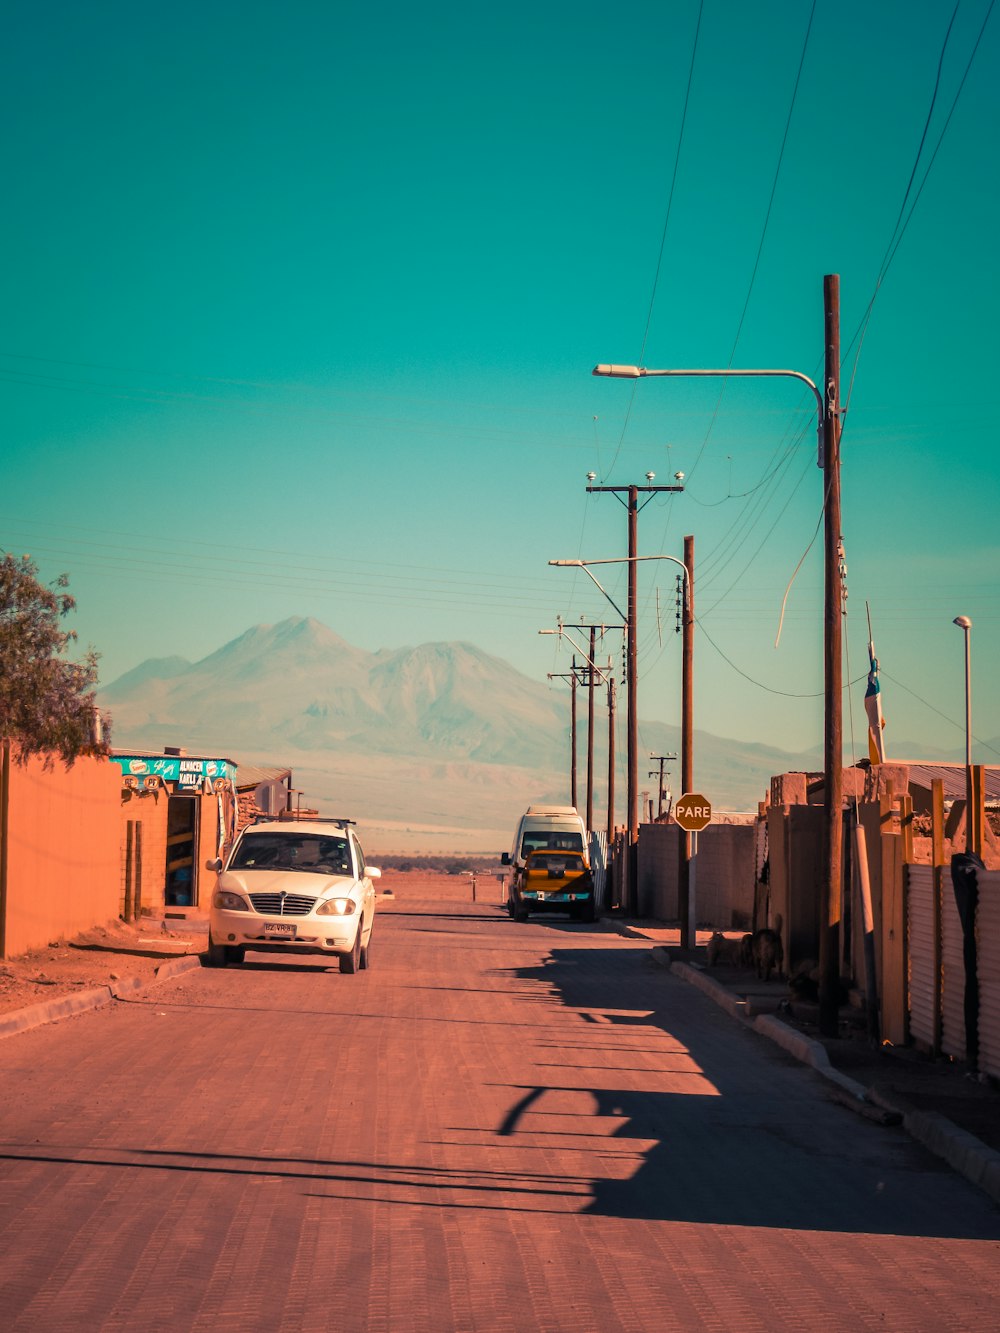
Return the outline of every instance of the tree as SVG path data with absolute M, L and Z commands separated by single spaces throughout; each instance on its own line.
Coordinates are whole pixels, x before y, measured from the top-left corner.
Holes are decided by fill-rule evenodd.
M 5 554 L 0 561 L 0 737 L 13 742 L 13 750 L 21 763 L 31 755 L 44 754 L 49 764 L 54 754 L 70 764 L 81 755 L 107 755 L 109 732 L 106 725 L 98 726 L 95 699 L 98 654 L 89 648 L 81 663 L 68 660 L 64 655 L 77 636 L 73 631 L 62 630 L 59 622 L 75 608 L 75 600 L 67 591 L 69 578 L 63 574 L 49 587 L 38 581 L 36 567 L 30 557 Z

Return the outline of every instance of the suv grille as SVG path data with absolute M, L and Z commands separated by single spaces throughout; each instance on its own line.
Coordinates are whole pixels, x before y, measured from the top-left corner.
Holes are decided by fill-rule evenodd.
M 253 893 L 249 895 L 251 903 L 256 911 L 261 914 L 285 916 L 304 916 L 311 912 L 317 900 L 316 897 L 272 892 L 270 893 Z

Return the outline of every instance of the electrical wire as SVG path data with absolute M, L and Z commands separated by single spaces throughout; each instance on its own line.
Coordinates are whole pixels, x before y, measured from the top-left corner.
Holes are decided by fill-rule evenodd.
M 700 619 L 696 615 L 695 619 L 703 635 L 718 654 L 738 675 L 765 692 L 783 697 L 805 699 L 816 699 L 824 697 L 824 691 L 808 692 L 794 692 L 782 690 L 766 685 L 750 676 L 735 664 L 717 645 L 705 629 Z M 844 687 L 846 689 L 854 686 L 867 677 L 867 672 L 854 680 L 850 680 Z
M 930 703 L 885 670 L 880 661 L 879 666 L 880 675 L 891 681 L 937 715 L 960 731 L 965 732 L 965 723 L 957 721 Z M 990 753 L 1000 755 L 1000 751 L 980 738 L 973 734 L 972 738 L 980 747 L 989 751 Z
M 781 143 L 754 263 L 738 325 L 727 363 L 731 368 L 741 336 L 758 272 L 774 201 L 810 38 L 817 1 L 813 0 L 807 25 Z M 688 471 L 688 478 L 693 476 L 699 465 L 714 428 L 726 388 L 726 380 L 722 379 L 715 407 L 703 440 L 695 459 Z
M 990 1 L 956 92 L 934 149 L 908 212 L 906 207 L 926 141 L 940 85 L 945 55 L 961 0 L 957 0 L 941 49 L 934 88 L 923 131 L 896 222 L 880 266 L 874 290 L 857 329 L 847 349 L 847 354 L 857 341 L 857 345 L 845 405 L 845 413 L 850 403 L 863 345 L 878 294 L 898 250 L 931 172 L 969 75 L 995 4 L 995 0 Z
M 665 217 L 658 254 L 638 363 L 643 363 L 659 281 L 676 186 L 689 106 L 705 0 L 700 0 L 692 49 L 685 94 Z M 607 472 L 602 475 L 602 482 L 610 476 L 620 453 L 629 424 L 634 403 L 638 381 L 632 383 L 628 404 L 617 447 Z

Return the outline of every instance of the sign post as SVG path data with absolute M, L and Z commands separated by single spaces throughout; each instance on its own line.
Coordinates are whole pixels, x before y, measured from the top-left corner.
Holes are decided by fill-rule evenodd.
M 675 821 L 689 839 L 689 867 L 687 891 L 686 929 L 682 932 L 681 947 L 690 954 L 696 946 L 696 878 L 698 833 L 712 821 L 712 810 L 710 802 L 700 793 L 685 793 L 674 803 L 673 814 Z

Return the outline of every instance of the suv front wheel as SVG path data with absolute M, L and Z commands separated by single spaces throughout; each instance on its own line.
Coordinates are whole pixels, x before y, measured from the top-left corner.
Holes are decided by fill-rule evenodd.
M 341 973 L 352 974 L 360 970 L 361 962 L 361 932 L 363 923 L 359 921 L 353 948 L 348 954 L 340 954 L 339 959 L 339 968 Z

